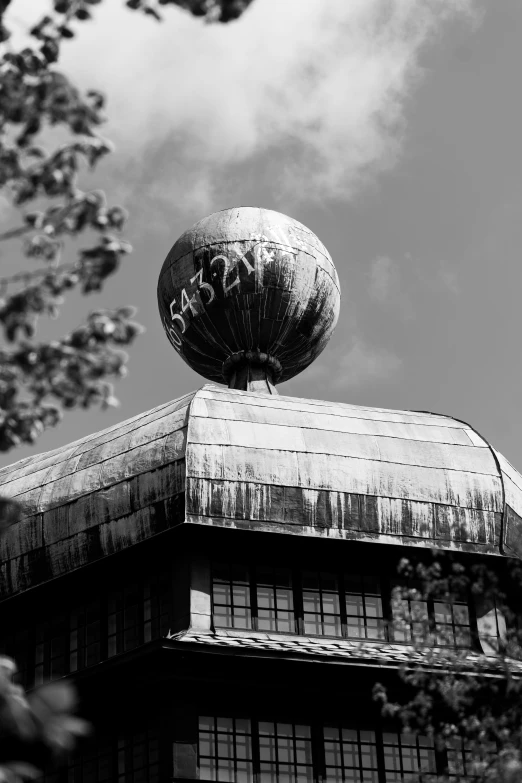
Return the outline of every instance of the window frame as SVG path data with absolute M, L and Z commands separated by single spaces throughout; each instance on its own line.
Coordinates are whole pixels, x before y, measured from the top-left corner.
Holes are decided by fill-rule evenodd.
M 435 744 L 423 743 L 422 736 L 409 732 L 401 732 L 387 722 L 377 719 L 368 719 L 359 727 L 353 722 L 334 719 L 319 721 L 308 715 L 299 720 L 294 716 L 267 716 L 265 712 L 251 713 L 247 710 L 236 714 L 219 710 L 207 711 L 196 718 L 197 731 L 195 779 L 203 781 L 217 781 L 227 779 L 219 777 L 217 765 L 209 777 L 201 777 L 201 759 L 209 756 L 201 754 L 200 723 L 201 718 L 211 718 L 216 728 L 218 719 L 231 721 L 234 728 L 237 720 L 247 721 L 249 726 L 247 733 L 250 743 L 250 758 L 246 759 L 250 766 L 250 779 L 240 778 L 237 774 L 237 757 L 231 757 L 234 774 L 229 783 L 262 783 L 261 736 L 282 737 L 277 731 L 278 724 L 292 726 L 293 760 L 286 762 L 295 769 L 298 765 L 295 742 L 295 726 L 303 726 L 309 729 L 309 742 L 310 764 L 303 764 L 311 770 L 311 775 L 307 780 L 311 783 L 327 783 L 327 769 L 340 769 L 338 780 L 345 779 L 345 769 L 354 769 L 353 780 L 359 775 L 359 783 L 365 783 L 372 775 L 363 776 L 364 770 L 373 771 L 373 783 L 396 783 L 401 780 L 405 783 L 413 776 L 419 776 L 420 781 L 424 776 L 449 774 L 450 764 L 448 751 L 436 749 Z M 345 764 L 342 734 L 343 730 L 357 733 L 358 766 L 350 767 Z M 421 764 L 422 749 L 426 747 L 434 769 L 424 771 L 408 770 L 405 765 L 406 755 L 401 751 L 415 747 L 417 764 Z M 385 749 L 385 735 L 395 735 L 396 745 L 388 741 L 386 746 L 397 748 L 400 769 L 395 780 L 390 776 L 386 777 L 387 770 Z M 338 731 L 341 760 L 340 766 L 327 763 L 327 744 L 329 740 L 325 732 L 330 729 Z M 365 744 L 374 745 L 374 766 L 365 767 L 362 762 Z M 271 723 L 276 729 L 274 734 L 260 735 L 259 726 L 263 723 Z M 272 744 L 275 751 L 272 757 L 278 770 L 278 741 Z M 365 742 L 364 731 L 373 733 L 374 741 Z M 403 741 L 407 736 L 416 738 L 414 744 Z M 466 768 L 467 759 L 463 754 L 460 764 Z M 235 730 L 232 735 L 232 746 L 236 748 Z M 279 783 L 277 771 L 272 779 Z M 214 729 L 214 743 L 218 732 Z M 349 739 L 344 744 L 354 744 Z M 174 781 L 183 779 L 173 776 Z M 291 779 L 296 783 L 297 775 Z M 214 757 L 217 752 L 215 742 Z M 454 772 L 450 778 L 455 779 Z
M 411 613 L 410 604 L 413 600 L 426 605 L 428 636 L 426 643 L 437 647 L 458 649 L 481 650 L 478 638 L 478 632 L 475 608 L 474 602 L 471 595 L 467 595 L 465 601 L 462 597 L 452 603 L 430 596 L 426 598 L 414 599 L 407 598 L 408 609 Z M 415 636 L 412 624 L 419 621 L 409 620 L 409 638 L 397 638 L 399 633 L 404 633 L 394 627 L 395 618 L 393 616 L 392 595 L 394 588 L 399 587 L 410 589 L 418 589 L 418 585 L 415 581 L 403 580 L 391 576 L 388 580 L 389 594 L 389 641 L 398 644 L 411 644 L 415 642 Z M 437 624 L 435 607 L 438 603 L 448 605 L 451 611 L 451 622 L 442 624 L 443 628 L 451 627 L 455 643 L 447 642 L 440 643 L 438 636 L 441 626 Z M 468 615 L 468 625 L 457 624 L 454 620 L 455 616 L 453 607 L 462 605 L 466 607 Z M 465 645 L 456 643 L 457 628 L 464 628 L 468 630 L 469 643 Z
M 410 645 L 414 642 L 413 634 L 400 638 L 401 632 L 394 628 L 393 604 L 392 595 L 394 587 L 400 586 L 409 587 L 408 583 L 390 574 L 365 574 L 362 568 L 352 569 L 345 567 L 328 571 L 303 565 L 301 569 L 289 568 L 293 601 L 294 631 L 267 630 L 259 627 L 258 586 L 258 573 L 266 568 L 276 570 L 284 566 L 266 565 L 262 562 L 252 561 L 226 560 L 221 558 L 210 561 L 211 617 L 211 627 L 214 632 L 230 630 L 234 631 L 283 634 L 316 638 L 342 639 L 347 641 L 401 644 Z M 337 597 L 339 604 L 340 634 L 314 633 L 305 630 L 306 616 L 304 604 L 304 576 L 306 572 L 328 575 L 337 581 Z M 246 583 L 249 589 L 248 606 L 250 618 L 248 627 L 220 624 L 214 609 L 214 569 L 225 565 L 229 571 L 238 566 L 246 572 Z M 467 600 L 459 600 L 456 604 L 466 606 L 470 625 L 455 624 L 453 604 L 450 604 L 452 620 L 450 624 L 455 640 L 460 627 L 469 634 L 469 644 L 440 643 L 436 646 L 458 649 L 480 650 L 474 605 L 471 596 L 467 596 Z M 360 581 L 364 623 L 363 627 L 365 635 L 356 636 L 349 633 L 348 617 L 356 617 L 347 612 L 347 596 L 351 594 L 347 582 L 349 576 L 358 577 Z M 374 619 L 367 612 L 366 604 L 367 596 L 379 596 L 382 616 L 376 615 L 376 628 L 381 629 L 382 635 L 371 635 L 368 620 Z M 427 619 L 431 633 L 436 635 L 435 603 L 447 603 L 430 597 L 424 600 L 427 607 Z M 365 591 L 364 578 L 371 578 L 380 589 L 380 594 Z M 322 590 L 319 586 L 321 625 L 324 629 Z M 230 578 L 229 583 L 232 589 L 233 582 Z

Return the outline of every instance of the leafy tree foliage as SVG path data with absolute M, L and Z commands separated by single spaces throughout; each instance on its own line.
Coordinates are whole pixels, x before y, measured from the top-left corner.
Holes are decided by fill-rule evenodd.
M 423 659 L 421 664 L 401 667 L 399 688 L 376 684 L 373 697 L 381 703 L 383 716 L 397 722 L 400 729 L 433 738 L 435 751 L 446 765 L 445 775 L 437 776 L 425 771 L 422 780 L 483 780 L 489 783 L 518 783 L 522 778 L 522 663 L 522 624 L 522 564 L 518 560 L 495 558 L 494 568 L 483 562 L 472 565 L 447 553 L 434 552 L 431 562 L 402 560 L 398 569 L 405 583 L 394 591 L 394 611 L 398 629 L 413 628 L 413 644 Z M 425 612 L 426 601 L 431 599 L 438 606 L 448 607 L 463 599 L 473 601 L 477 609 L 478 638 L 474 641 L 483 651 L 483 655 L 471 651 L 467 645 L 456 649 L 453 629 L 448 635 Z
M 86 324 L 56 343 L 34 345 L 38 317 L 43 315 L 57 317 L 64 295 L 76 288 L 85 294 L 101 291 L 106 278 L 115 273 L 132 247 L 120 236 L 128 217 L 123 207 L 108 204 L 105 194 L 100 190 L 82 191 L 77 180 L 83 167 L 93 168 L 112 151 L 112 145 L 98 134 L 104 120 L 105 96 L 97 90 L 89 90 L 84 94 L 57 68 L 62 44 L 75 36 L 75 23 L 89 21 L 101 0 L 53 0 L 48 12 L 29 31 L 33 43 L 16 52 L 12 49 L 4 15 L 12 0 L 0 0 L 0 42 L 5 50 L 0 59 L 0 185 L 21 213 L 21 225 L 0 235 L 3 241 L 21 238 L 24 257 L 40 264 L 36 272 L 22 273 L 8 282 L 21 284 L 21 289 L 0 296 L 0 324 L 8 347 L 0 348 L 0 451 L 4 451 L 22 443 L 33 443 L 44 429 L 59 422 L 63 408 L 96 404 L 111 405 L 116 402 L 109 378 L 124 375 L 126 356 L 120 348 L 130 344 L 141 331 L 130 308 L 93 313 Z M 226 22 L 239 17 L 252 0 L 128 0 L 127 7 L 161 19 L 158 7 L 173 4 L 210 21 Z M 75 263 L 61 264 L 66 241 L 87 235 L 92 244 L 79 251 Z M 69 141 L 50 151 L 37 142 L 47 128 L 59 128 L 67 133 Z
M 90 21 L 100 0 L 49 0 L 47 13 L 28 30 L 30 43 L 17 50 L 12 45 L 4 14 L 16 0 L 0 0 L 0 187 L 20 214 L 20 224 L 0 235 L 2 241 L 20 240 L 23 256 L 37 266 L 0 280 L 0 325 L 5 341 L 0 347 L 0 452 L 25 443 L 34 443 L 45 428 L 56 425 L 66 408 L 115 405 L 110 378 L 124 376 L 127 356 L 122 348 L 131 344 L 142 329 L 133 319 L 133 307 L 93 311 L 84 323 L 60 339 L 49 342 L 36 342 L 38 319 L 42 316 L 57 317 L 65 295 L 75 289 L 86 295 L 101 291 L 107 278 L 116 272 L 132 247 L 121 235 L 128 217 L 123 207 L 110 204 L 101 190 L 83 191 L 78 184 L 81 171 L 93 168 L 114 150 L 98 131 L 105 120 L 105 96 L 97 90 L 80 91 L 58 67 L 62 44 L 76 35 L 76 23 Z M 3 657 L 0 661 L 0 781 L 12 779 L 13 774 L 28 778 L 73 745 L 76 736 L 85 732 L 85 723 L 73 716 L 74 689 L 63 682 L 37 690 L 29 699 L 13 681 L 15 663 Z M 160 20 L 159 6 L 176 5 L 211 22 L 227 22 L 239 17 L 252 0 L 128 0 L 127 7 Z M 19 518 L 17 505 L 0 497 L 0 533 Z M 78 251 L 76 260 L 63 264 L 67 242 L 82 237 L 91 244 Z M 66 141 L 50 150 L 41 143 L 49 129 L 59 129 Z
M 43 767 L 59 759 L 63 753 L 73 748 L 76 738 L 87 733 L 90 728 L 87 723 L 74 715 L 76 700 L 74 688 L 68 683 L 57 683 L 42 687 L 27 697 L 22 688 L 13 682 L 16 666 L 12 660 L 4 657 L 0 659 L 0 781 L 7 783 L 17 780 L 34 778 Z

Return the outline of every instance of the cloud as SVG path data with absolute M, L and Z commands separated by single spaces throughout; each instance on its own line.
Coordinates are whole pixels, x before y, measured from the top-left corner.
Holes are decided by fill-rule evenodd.
M 379 256 L 370 263 L 368 289 L 368 295 L 374 302 L 399 316 L 403 320 L 409 320 L 415 316 L 415 299 L 418 286 L 422 287 L 426 285 L 424 277 L 419 277 L 419 273 L 409 254 L 399 261 L 386 256 Z
M 402 360 L 390 352 L 378 350 L 367 344 L 360 338 L 354 338 L 351 347 L 340 359 L 334 381 L 334 388 L 352 388 L 365 385 L 371 382 L 387 380 L 397 373 L 402 365 Z
M 407 252 L 399 261 L 386 256 L 378 256 L 369 263 L 367 293 L 370 299 L 380 307 L 392 312 L 405 321 L 415 318 L 424 306 L 425 297 L 458 295 L 459 291 L 458 270 L 443 259 L 432 263 L 429 258 L 415 258 Z
M 371 298 L 380 303 L 385 302 L 389 297 L 395 282 L 397 275 L 397 264 L 390 258 L 386 256 L 379 256 L 371 262 L 370 269 L 370 278 L 368 288 L 368 292 Z
M 333 379 L 332 386 L 336 389 L 352 389 L 362 387 L 373 382 L 390 380 L 402 368 L 402 360 L 394 354 L 386 350 L 378 350 L 365 341 L 362 337 L 357 336 L 351 339 L 349 348 L 343 353 L 339 352 L 339 359 L 335 358 L 335 367 L 331 367 L 331 357 L 327 367 L 324 360 L 317 361 L 306 370 L 306 383 L 313 383 L 324 380 L 325 375 Z
M 78 38 L 66 45 L 64 67 L 85 86 L 100 86 L 108 92 L 111 121 L 109 132 L 138 169 L 152 149 L 164 149 L 162 172 L 166 179 L 179 175 L 179 164 L 190 168 L 196 194 L 209 194 L 224 183 L 237 166 L 264 157 L 263 173 L 272 186 L 296 199 L 314 200 L 332 197 L 351 197 L 362 184 L 398 161 L 405 128 L 405 108 L 421 74 L 418 57 L 444 24 L 459 17 L 474 18 L 475 0 L 256 0 L 241 19 L 228 25 L 207 25 L 174 7 L 164 7 L 162 24 L 124 8 L 122 0 L 106 0 L 96 11 L 96 22 L 77 24 Z M 19 0 L 15 5 L 17 18 L 34 17 L 34 0 Z M 186 189 L 182 171 L 180 190 Z
M 438 274 L 442 284 L 448 292 L 456 296 L 460 293 L 460 286 L 457 272 L 455 268 L 455 264 L 451 265 L 448 261 L 442 260 L 439 264 Z

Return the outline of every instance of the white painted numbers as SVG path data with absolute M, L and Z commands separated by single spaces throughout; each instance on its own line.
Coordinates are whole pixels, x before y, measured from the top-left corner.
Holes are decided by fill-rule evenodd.
M 215 283 L 219 285 L 225 297 L 238 286 L 242 280 L 247 279 L 265 264 L 275 261 L 278 255 L 287 262 L 295 262 L 294 254 L 275 248 L 266 246 L 267 242 L 256 240 L 249 249 L 253 251 L 255 259 L 253 266 L 244 253 L 235 247 L 235 256 L 231 257 L 223 254 L 217 254 L 210 261 L 210 267 L 213 284 L 203 282 L 203 266 L 190 280 L 190 285 L 182 289 L 179 299 L 173 298 L 169 305 L 170 323 L 165 315 L 163 320 L 165 329 L 171 343 L 178 352 L 182 345 L 181 335 L 187 330 L 187 318 L 200 315 L 205 309 L 216 297 Z

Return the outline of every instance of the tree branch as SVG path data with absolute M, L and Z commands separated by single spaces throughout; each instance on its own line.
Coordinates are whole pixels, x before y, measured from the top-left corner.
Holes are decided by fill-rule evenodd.
M 9 230 L 0 235 L 0 241 L 8 240 L 14 238 L 21 236 L 33 230 L 33 226 L 28 225 L 24 226 Z

